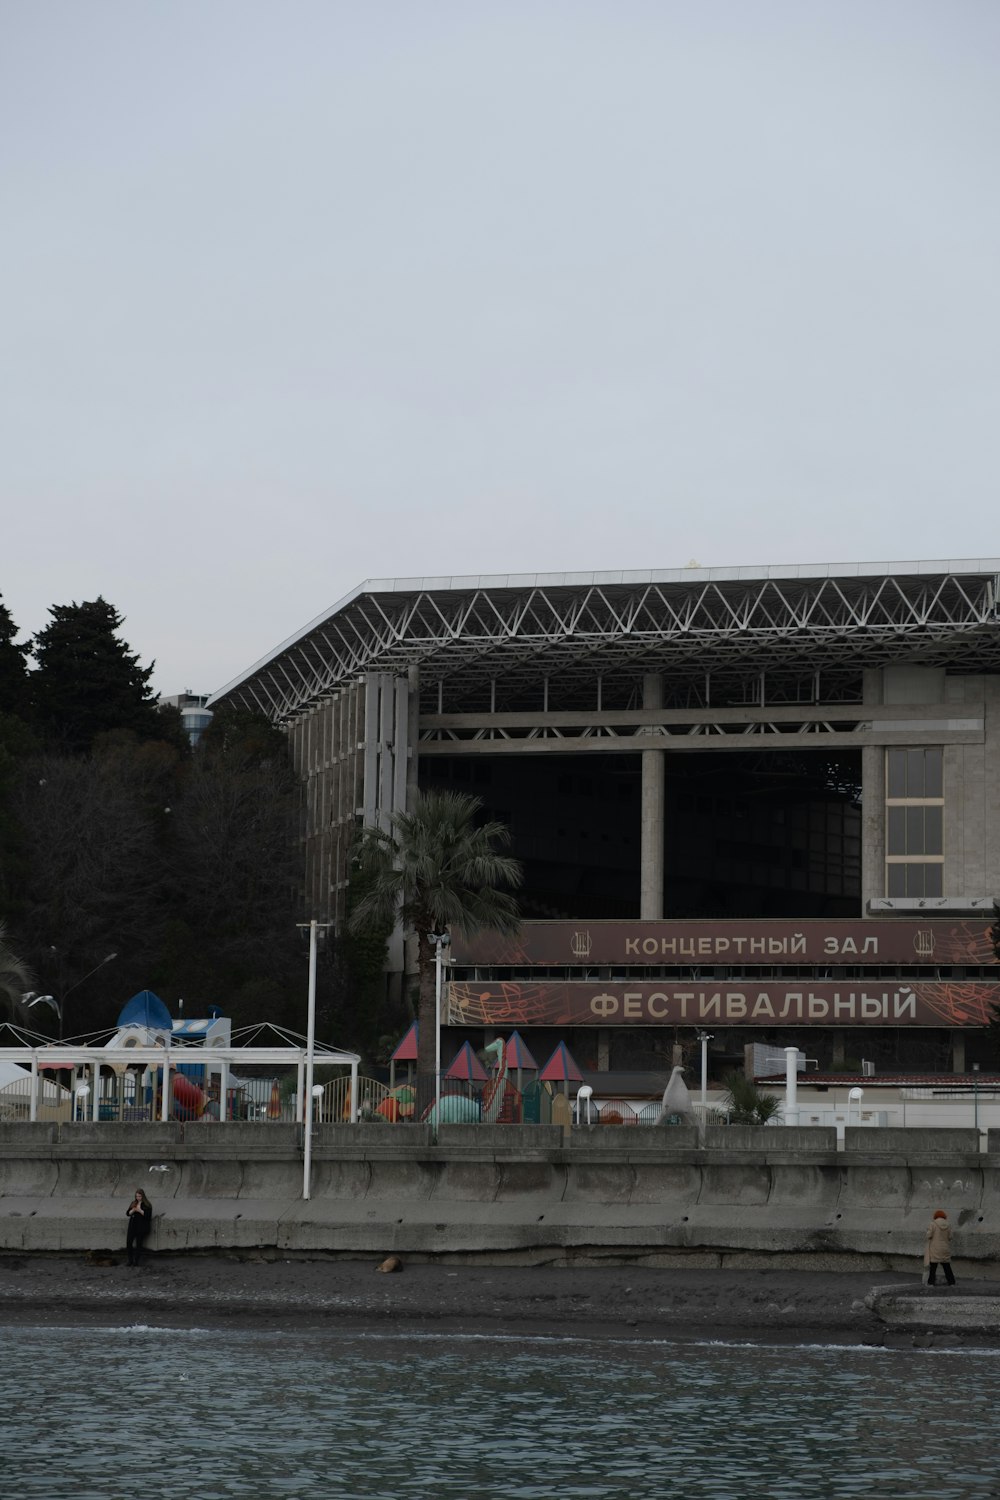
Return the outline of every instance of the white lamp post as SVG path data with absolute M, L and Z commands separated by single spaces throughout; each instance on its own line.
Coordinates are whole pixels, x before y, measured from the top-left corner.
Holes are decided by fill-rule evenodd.
M 847 1121 L 848 1126 L 850 1125 L 851 1115 L 851 1104 L 854 1103 L 857 1107 L 857 1125 L 861 1127 L 861 1108 L 864 1092 L 862 1088 L 858 1087 L 854 1087 L 849 1092 L 848 1098 Z
M 106 965 L 118 957 L 117 952 L 112 952 L 105 957 L 91 970 L 64 992 L 60 1001 L 53 1001 L 53 996 L 38 997 L 49 1002 L 57 1012 L 59 1023 L 58 1037 L 61 1041 L 63 1037 L 65 1010 L 65 1003 L 69 995 Z
M 784 1124 L 789 1125 L 798 1125 L 797 1088 L 798 1047 L 785 1047 L 786 1063 L 786 1092 L 784 1114 Z
M 428 938 L 435 946 L 435 1096 L 434 1115 L 435 1131 L 440 1127 L 441 1085 L 441 1022 L 443 979 L 443 950 L 450 942 L 450 934 L 446 931 L 438 933 L 429 933 Z
M 317 951 L 317 924 L 314 918 L 309 925 L 309 957 L 307 1003 L 307 1041 L 305 1067 L 305 1101 L 303 1184 L 303 1200 L 309 1200 L 311 1188 L 311 1164 L 312 1144 L 315 1023 Z
M 307 924 L 297 924 L 304 927 L 308 925 L 309 935 L 309 959 L 307 1005 L 307 1036 L 305 1064 L 303 1182 L 302 1198 L 307 1201 L 310 1197 L 311 1184 L 312 1128 L 313 1123 L 314 1089 L 315 1022 L 318 928 L 333 925 L 312 920 Z
M 702 1117 L 703 1125 L 707 1114 L 707 1087 L 708 1065 L 708 1043 L 713 1039 L 713 1035 L 702 1030 L 698 1032 L 697 1039 L 701 1045 L 701 1095 L 700 1102 Z
M 582 1104 L 586 1104 L 586 1125 L 591 1125 L 591 1104 L 593 1089 L 589 1084 L 582 1084 L 578 1090 L 577 1099 L 577 1123 L 582 1125 Z

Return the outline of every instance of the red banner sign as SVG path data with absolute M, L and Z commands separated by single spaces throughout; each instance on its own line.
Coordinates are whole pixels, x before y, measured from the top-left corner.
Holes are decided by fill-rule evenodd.
M 445 1021 L 448 1025 L 485 1027 L 675 1026 L 710 1024 L 745 1027 L 982 1027 L 990 1021 L 992 1004 L 1000 1004 L 1000 984 L 916 981 L 909 985 L 896 981 L 819 982 L 701 981 L 683 983 L 627 980 L 622 982 L 450 982 L 446 988 Z
M 923 920 L 886 918 L 862 920 L 744 921 L 645 921 L 525 922 L 513 937 L 483 932 L 469 939 L 453 938 L 452 955 L 455 963 L 472 966 L 621 966 L 724 965 L 731 968 L 762 966 L 904 965 L 909 966 L 991 965 L 997 962 L 988 936 L 988 921 Z

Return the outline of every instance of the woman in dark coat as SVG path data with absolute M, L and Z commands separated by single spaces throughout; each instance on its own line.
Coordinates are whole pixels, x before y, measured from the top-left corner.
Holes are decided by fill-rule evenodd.
M 142 1189 L 137 1189 L 134 1198 L 126 1211 L 128 1219 L 127 1241 L 128 1264 L 138 1266 L 143 1243 L 151 1225 L 152 1215 L 152 1204 Z
M 928 1267 L 928 1285 L 932 1286 L 936 1285 L 936 1274 L 938 1266 L 942 1267 L 948 1285 L 955 1285 L 955 1279 L 950 1262 L 951 1254 L 951 1232 L 945 1211 L 936 1210 L 926 1233 L 927 1244 L 925 1250 L 924 1260 Z

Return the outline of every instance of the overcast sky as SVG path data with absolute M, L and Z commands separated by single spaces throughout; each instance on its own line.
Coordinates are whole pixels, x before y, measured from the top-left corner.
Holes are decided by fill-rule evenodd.
M 267 0 L 0 0 L 0 289 L 2 316 L 0 591 L 25 634 L 44 626 L 49 605 L 105 595 L 128 617 L 124 632 L 164 692 L 216 690 L 367 577 L 989 555 L 1000 553 L 997 483 L 1000 436 L 1000 4 L 988 0 Z

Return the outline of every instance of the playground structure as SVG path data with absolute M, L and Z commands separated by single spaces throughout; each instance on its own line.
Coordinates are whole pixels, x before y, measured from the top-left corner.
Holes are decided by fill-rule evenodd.
M 442 1072 L 440 1110 L 434 1100 L 418 1109 L 418 1090 L 411 1070 L 405 1082 L 396 1084 L 396 1063 L 412 1063 L 417 1055 L 413 1026 L 394 1052 L 389 1084 L 364 1075 L 357 1080 L 357 1118 L 369 1123 L 449 1125 L 545 1125 L 560 1123 L 567 1110 L 575 1117 L 575 1096 L 584 1078 L 562 1042 L 541 1069 L 517 1032 L 493 1040 L 481 1051 L 482 1067 L 467 1042 L 453 1063 Z M 655 1125 L 662 1112 L 662 1102 L 604 1096 L 590 1101 L 585 1123 L 613 1126 Z M 351 1080 L 343 1076 L 328 1082 L 317 1100 L 317 1123 L 339 1123 L 350 1118 L 353 1097 Z
M 305 1118 L 305 1077 L 308 1054 L 302 1038 L 271 1028 L 249 1028 L 234 1038 L 230 1020 L 215 1011 L 205 1019 L 175 1021 L 158 997 L 147 989 L 134 996 L 123 1009 L 111 1034 L 99 1040 L 53 1042 L 9 1025 L 4 1028 L 19 1044 L 0 1048 L 0 1120 L 123 1123 L 240 1121 L 245 1122 L 302 1122 Z M 314 1066 L 350 1070 L 344 1081 L 356 1099 L 358 1055 L 317 1044 L 312 1050 Z M 255 1045 L 267 1030 L 277 1036 L 280 1044 Z M 344 1117 L 356 1122 L 356 1109 Z
M 173 1018 L 158 997 L 147 989 L 134 996 L 123 1008 L 113 1032 L 99 1039 L 53 1042 L 7 1026 L 20 1045 L 0 1049 L 0 1122 L 109 1123 L 125 1124 L 173 1121 L 189 1124 L 228 1122 L 267 1124 L 304 1122 L 306 1049 L 291 1033 L 277 1033 L 284 1045 L 254 1046 L 266 1028 L 254 1028 L 234 1038 L 230 1020 L 214 1010 L 206 1019 Z M 314 1124 L 348 1123 L 454 1125 L 561 1125 L 578 1114 L 585 1124 L 613 1126 L 655 1124 L 661 1108 L 656 1101 L 592 1095 L 573 1106 L 584 1076 L 561 1041 L 541 1068 L 517 1031 L 491 1040 L 478 1056 L 467 1042 L 442 1074 L 439 1109 L 433 1098 L 433 1080 L 415 1080 L 416 1028 L 412 1027 L 394 1052 L 389 1083 L 359 1074 L 357 1056 L 319 1045 L 314 1051 Z M 407 1065 L 406 1081 L 396 1082 L 396 1062 Z

